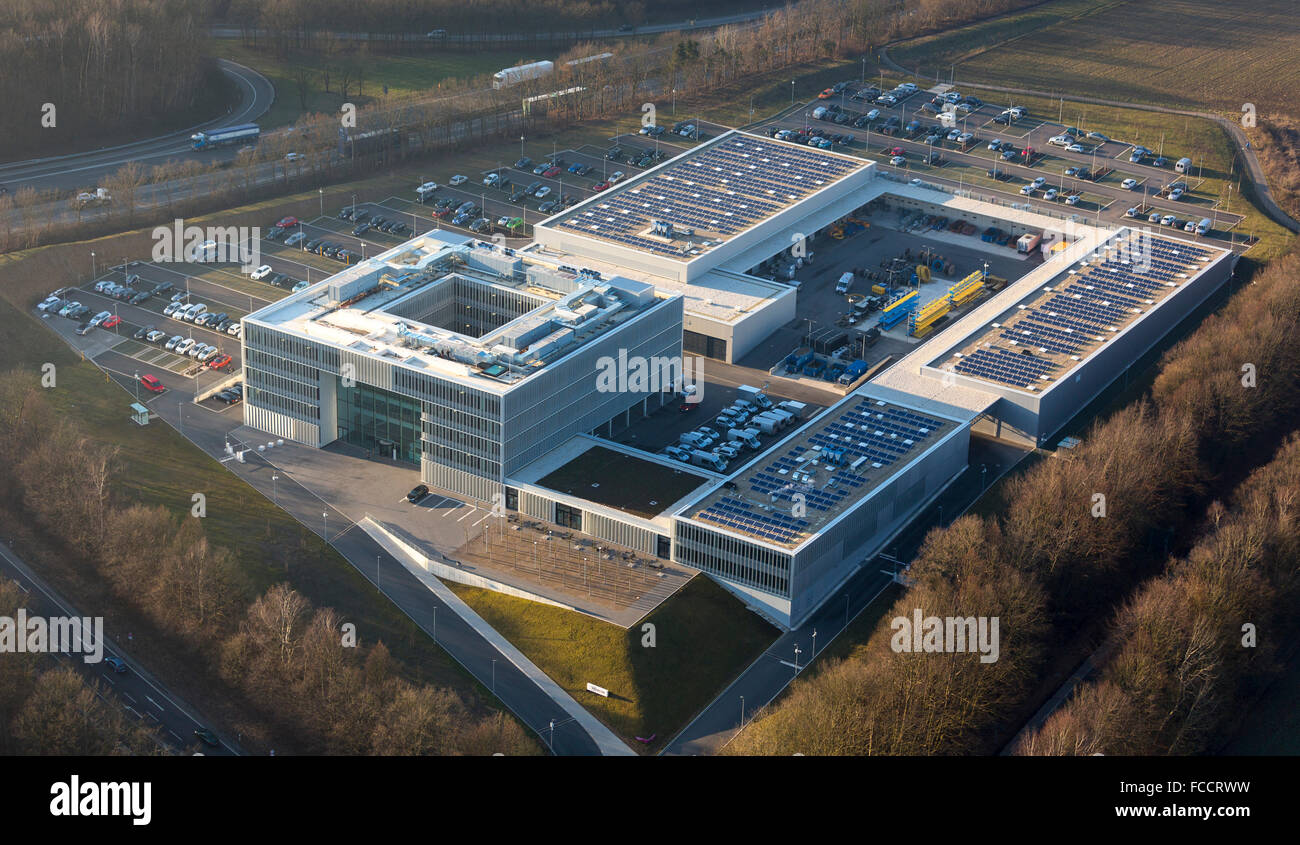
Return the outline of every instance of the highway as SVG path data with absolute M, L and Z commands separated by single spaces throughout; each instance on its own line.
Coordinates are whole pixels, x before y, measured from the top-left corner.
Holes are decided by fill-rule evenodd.
M 69 191 L 99 184 L 103 178 L 131 161 L 151 166 L 169 160 L 199 156 L 192 148 L 189 136 L 194 132 L 255 121 L 269 109 L 275 98 L 274 86 L 265 76 L 250 68 L 223 59 L 218 61 L 223 71 L 238 85 L 242 95 L 240 106 L 229 114 L 200 125 L 159 136 L 113 147 L 79 153 L 0 164 L 0 183 L 13 193 L 26 186 L 38 191 L 51 190 Z M 211 160 L 213 153 L 201 153 L 204 161 Z M 224 154 L 232 157 L 236 151 L 228 150 Z
M 86 663 L 81 656 L 55 655 L 60 662 L 78 671 L 87 683 L 112 692 L 120 705 L 135 719 L 145 722 L 172 751 L 179 753 L 199 749 L 206 756 L 229 756 L 242 753 L 236 745 L 194 714 L 195 710 L 153 677 L 120 646 L 121 640 L 110 637 L 105 631 L 104 658 L 114 656 L 123 660 L 128 667 L 126 672 L 116 673 L 106 662 Z M 29 598 L 25 605 L 29 615 L 79 617 L 95 614 L 75 608 L 48 585 L 5 543 L 0 543 L 0 571 L 17 583 Z M 195 729 L 212 728 L 222 744 L 215 748 L 201 745 L 194 735 Z
M 449 33 L 444 37 L 430 39 L 425 32 L 407 33 L 329 32 L 314 29 L 312 34 L 317 37 L 329 36 L 342 40 L 366 41 L 375 40 L 426 43 L 432 46 L 549 41 L 570 41 L 595 38 L 633 37 L 679 31 L 694 31 L 751 22 L 770 14 L 772 10 L 766 7 L 759 10 L 734 14 L 664 23 L 644 24 L 629 28 L 614 28 L 537 32 L 497 33 Z M 259 29 L 246 29 L 230 25 L 213 25 L 209 31 L 211 36 L 218 39 L 259 38 L 266 37 L 267 33 Z

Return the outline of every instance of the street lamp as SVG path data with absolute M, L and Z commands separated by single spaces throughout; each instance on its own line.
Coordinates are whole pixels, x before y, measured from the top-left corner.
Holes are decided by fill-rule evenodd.
M 555 724 L 555 720 L 551 719 L 549 723 L 550 734 L 548 740 L 548 750 L 551 750 L 553 753 L 553 740 Z
M 135 388 L 135 392 L 137 403 L 139 402 L 139 394 L 138 390 L 140 377 L 137 369 L 134 375 Z
M 273 487 L 273 502 L 278 508 L 278 496 L 275 482 L 278 480 L 279 476 L 273 473 L 272 477 Z
M 90 254 L 92 259 L 92 282 L 96 275 L 95 254 L 92 250 Z
M 816 639 L 817 633 L 814 627 L 812 634 L 812 652 L 811 657 L 815 659 L 816 651 Z
M 799 646 L 795 643 L 794 650 L 794 668 L 796 673 L 799 671 L 798 658 L 801 653 Z
M 495 665 L 497 661 L 496 659 L 492 659 L 492 668 L 491 691 L 495 696 Z
M 324 215 L 323 202 L 323 187 L 318 189 L 320 200 L 320 214 L 323 218 Z
M 324 526 L 324 537 L 328 544 L 328 525 L 327 521 L 328 513 L 324 511 L 322 514 Z
M 791 106 L 795 105 L 794 104 L 795 92 L 795 81 L 791 79 Z
M 740 724 L 743 728 L 744 720 L 744 697 L 742 694 L 740 697 Z

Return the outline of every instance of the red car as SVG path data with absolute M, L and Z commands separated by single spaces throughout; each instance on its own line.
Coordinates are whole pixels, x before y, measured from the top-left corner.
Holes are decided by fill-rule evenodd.
M 832 88 L 827 88 L 818 94 L 818 98 L 823 100 L 831 98 L 835 93 Z
M 164 392 L 165 388 L 155 376 L 151 374 L 144 374 L 139 380 L 141 385 L 151 392 L 158 393 Z
M 439 219 L 447 217 L 453 210 L 450 206 L 448 207 L 440 208 L 436 209 L 432 212 L 432 216 Z
M 284 229 L 299 225 L 300 222 L 298 218 L 291 216 L 286 216 L 279 221 L 276 225 L 278 227 Z
M 217 356 L 208 362 L 207 366 L 212 369 L 219 369 L 227 365 L 231 362 L 231 356 L 223 353 Z
M 895 147 L 887 151 L 887 155 L 894 156 L 905 155 L 905 150 L 901 147 Z
M 121 324 L 121 318 L 115 315 L 110 317 L 101 324 L 101 327 L 107 329 L 115 327 Z
M 602 182 L 593 186 L 593 191 L 598 192 L 606 190 L 610 187 L 610 182 Z
M 543 177 L 550 178 L 555 176 L 560 173 L 560 168 L 557 166 L 552 166 L 543 172 L 542 175 Z

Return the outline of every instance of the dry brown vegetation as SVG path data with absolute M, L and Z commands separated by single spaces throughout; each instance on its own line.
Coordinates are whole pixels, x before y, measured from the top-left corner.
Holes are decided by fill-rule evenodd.
M 0 662 L 0 755 L 99 755 L 160 753 L 160 744 L 143 727 L 128 720 L 120 706 L 111 700 L 100 698 L 73 668 L 59 665 L 52 656 L 24 652 L 4 654 Z M 12 580 L 0 579 L 0 615 L 13 619 L 28 597 Z
M 355 133 L 391 133 L 400 140 L 394 148 L 367 141 L 338 158 L 338 116 L 318 114 L 299 119 L 292 134 L 265 135 L 256 148 L 227 167 L 185 159 L 146 168 L 131 164 L 101 183 L 114 198 L 107 214 L 87 216 L 69 204 L 59 220 L 49 213 L 50 206 L 68 202 L 70 194 L 38 193 L 26 187 L 0 198 L 0 253 L 65 240 L 82 239 L 243 203 L 250 200 L 354 179 L 372 171 L 482 145 L 485 141 L 519 137 L 522 129 L 532 138 L 616 113 L 639 117 L 646 98 L 663 100 L 674 87 L 679 98 L 697 97 L 750 83 L 757 76 L 833 57 L 851 57 L 894 38 L 1027 5 L 1030 0 L 928 0 L 900 3 L 890 0 L 805 0 L 796 11 L 779 9 L 754 28 L 724 27 L 695 39 L 669 33 L 651 41 L 621 43 L 615 59 L 559 68 L 554 75 L 500 90 L 484 89 L 484 80 L 452 81 L 425 95 L 393 98 L 358 111 Z M 285 20 L 280 14 L 311 14 L 318 21 L 315 2 L 255 4 Z M 521 98 L 579 87 L 583 92 L 533 104 L 526 116 L 520 112 Z M 560 59 L 592 55 L 604 47 L 579 44 Z M 283 157 L 293 151 L 306 157 L 292 166 Z M 371 5 L 352 3 L 348 6 L 370 12 Z M 145 203 L 145 187 L 158 188 Z
M 414 684 L 402 678 L 384 644 L 347 646 L 341 620 L 331 608 L 318 609 L 287 585 L 274 586 L 259 596 L 251 596 L 227 550 L 209 543 L 199 519 L 174 516 L 164 508 L 118 501 L 108 481 L 119 468 L 115 450 L 83 435 L 72 420 L 55 415 L 31 372 L 16 371 L 0 377 L 0 462 L 11 469 L 10 482 L 0 490 L 0 506 L 15 518 L 32 521 L 47 537 L 55 538 L 74 567 L 87 569 L 110 584 L 116 600 L 141 612 L 161 634 L 178 639 L 205 663 L 194 667 L 243 692 L 280 749 L 302 753 L 465 754 L 531 754 L 538 748 L 513 718 L 472 708 L 453 690 Z M 71 692 L 65 682 L 49 691 L 44 704 Z
M 1274 674 L 1297 627 L 1293 612 L 1300 590 L 1300 523 L 1296 520 L 1300 498 L 1300 436 L 1291 437 L 1272 461 L 1252 474 L 1226 506 L 1217 503 L 1210 509 L 1207 531 L 1187 556 L 1175 561 L 1164 575 L 1147 583 L 1120 612 L 1110 631 L 1115 650 L 1094 681 L 1081 687 L 1067 705 L 1018 743 L 1017 753 L 1026 755 L 1125 754 L 1197 754 L 1215 750 L 1247 712 L 1244 706 Z M 1247 624 L 1258 634 L 1255 643 L 1247 640 Z
M 1001 615 L 1004 646 L 997 664 L 979 664 L 976 655 L 894 654 L 889 647 L 889 628 L 876 629 L 863 656 L 835 663 L 802 681 L 732 742 L 727 753 L 806 753 L 941 754 L 995 752 L 1034 705 L 1044 654 L 1067 647 L 1088 620 L 1108 611 L 1146 577 L 1159 573 L 1169 549 L 1192 532 L 1194 515 L 1204 504 L 1204 490 L 1231 482 L 1268 457 L 1278 438 L 1293 430 L 1300 415 L 1300 258 L 1292 253 L 1262 270 L 1220 311 L 1167 353 L 1149 396 L 1094 425 L 1071 460 L 1044 460 L 1007 485 L 1003 516 L 986 518 L 968 516 L 930 534 L 912 567 L 913 586 L 884 617 L 907 616 L 918 606 L 929 616 Z M 1087 694 L 1100 718 L 1114 712 L 1114 692 L 1103 686 Z M 1240 601 L 1238 584 L 1209 580 L 1206 585 Z M 1094 518 L 1091 511 L 1094 493 L 1106 495 L 1106 517 Z M 1258 386 L 1244 386 L 1242 366 L 1254 365 Z M 1056 727 L 1062 736 L 1070 736 L 1069 714 Z
M 1300 128 L 1293 117 L 1279 115 L 1259 116 L 1257 130 L 1247 133 L 1252 141 L 1252 148 L 1267 174 L 1269 188 L 1274 198 L 1283 209 L 1294 218 L 1300 219 Z
M 203 58 L 204 22 L 199 4 L 182 0 L 117 0 L 109 5 L 98 0 L 10 0 L 0 5 L 0 96 L 6 111 L 4 134 L 0 136 L 0 158 L 50 153 L 98 138 L 97 146 L 107 146 L 106 138 L 128 129 L 134 137 L 148 137 L 150 129 L 179 128 L 211 117 L 200 109 L 213 107 L 211 85 L 225 86 L 213 62 Z M 53 126 L 43 121 L 47 102 L 55 107 Z

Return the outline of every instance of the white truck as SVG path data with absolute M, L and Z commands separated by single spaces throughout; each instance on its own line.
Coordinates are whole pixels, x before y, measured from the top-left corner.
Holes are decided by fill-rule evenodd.
M 847 294 L 854 279 L 854 272 L 846 272 L 841 275 L 836 285 L 835 290 L 836 294 Z
M 739 441 L 743 443 L 751 449 L 756 450 L 760 448 L 761 444 L 758 438 L 759 431 L 754 428 L 749 428 L 741 429 L 733 428 L 728 430 L 727 435 L 729 439 Z
M 778 403 L 777 408 L 788 412 L 797 420 L 802 420 L 807 407 L 805 403 L 790 400 L 786 400 Z
M 773 404 L 770 399 L 757 388 L 747 385 L 742 385 L 738 387 L 738 396 L 742 399 L 747 401 L 759 408 L 764 410 L 772 408 Z
M 438 183 L 431 181 L 419 185 L 415 190 L 419 202 L 423 203 L 438 190 Z
M 555 68 L 552 61 L 538 61 L 501 70 L 493 74 L 493 89 L 499 89 L 511 86 L 525 81 L 542 77 L 551 74 Z

